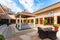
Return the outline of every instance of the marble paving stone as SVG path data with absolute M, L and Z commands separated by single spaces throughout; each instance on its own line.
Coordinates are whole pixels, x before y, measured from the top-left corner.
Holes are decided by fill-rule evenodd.
M 31 40 L 31 37 L 27 35 L 23 35 L 19 37 L 23 40 Z
M 22 40 L 22 39 L 18 37 L 15 37 L 6 39 L 7 40 Z
M 32 33 L 27 33 L 27 35 L 32 36 L 36 35 L 38 33 L 36 32 L 30 32 Z

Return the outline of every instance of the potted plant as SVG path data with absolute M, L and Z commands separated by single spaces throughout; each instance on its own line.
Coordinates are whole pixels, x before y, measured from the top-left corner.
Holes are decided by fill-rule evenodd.
M 58 24 L 53 24 L 54 29 L 57 31 L 58 31 Z
M 0 34 L 0 40 L 5 40 L 5 39 L 4 35 Z
M 46 19 L 44 19 L 43 23 L 46 24 L 48 23 L 48 20 Z

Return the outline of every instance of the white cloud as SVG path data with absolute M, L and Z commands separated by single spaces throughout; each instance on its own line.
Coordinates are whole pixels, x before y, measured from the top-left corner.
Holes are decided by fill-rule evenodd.
M 48 0 L 52 3 L 59 2 L 60 0 Z
M 42 8 L 43 8 L 46 3 L 43 1 L 43 2 L 40 0 L 19 0 L 19 1 L 25 8 L 27 10 L 30 12 L 33 12 L 38 10 Z M 56 3 L 54 2 L 59 2 L 60 0 L 48 0 L 51 4 Z M 34 2 L 34 1 L 36 1 L 35 5 Z
M 18 7 L 16 3 L 11 0 L 0 0 L 0 4 L 4 5 L 10 8 L 12 11 L 17 12 L 21 12 L 22 10 Z
M 19 0 L 19 1 L 25 8 L 26 9 L 30 12 L 33 12 L 40 8 L 41 5 L 43 5 L 43 3 L 39 2 L 41 0 L 35 0 L 38 1 L 38 5 L 37 3 L 34 7 L 34 0 Z
M 35 0 L 19 0 L 19 1 L 25 8 L 26 9 L 30 12 L 33 12 L 34 11 L 32 7 L 33 7 L 34 1 Z
M 35 11 L 42 9 L 40 8 L 46 3 L 41 2 L 40 0 L 36 0 L 37 2 L 33 7 Z
M 33 12 L 37 10 L 43 5 L 45 4 L 40 1 L 41 0 L 36 0 L 38 2 L 34 5 L 34 2 L 35 0 L 16 0 L 19 1 L 24 7 L 24 8 L 30 12 Z M 0 4 L 4 5 L 10 8 L 11 9 L 13 10 L 11 11 L 19 12 L 23 11 L 21 10 L 23 9 L 19 8 L 15 2 L 11 0 L 0 0 Z M 50 0 L 48 0 L 52 3 L 56 1 L 58 2 L 59 1 L 60 1 L 60 0 Z

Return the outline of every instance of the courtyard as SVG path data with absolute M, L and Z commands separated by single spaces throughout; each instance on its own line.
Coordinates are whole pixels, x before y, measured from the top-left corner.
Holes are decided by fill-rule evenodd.
M 51 31 L 53 30 L 54 32 L 56 32 L 56 33 L 53 33 L 53 35 L 57 36 L 56 33 L 57 33 L 57 31 L 60 31 L 58 29 L 60 27 L 60 1 L 50 5 L 44 8 L 40 9 L 37 11 L 32 12 L 33 10 L 30 12 L 27 9 L 30 9 L 28 8 L 26 9 L 26 8 L 24 10 L 21 10 L 20 9 L 16 7 L 16 8 L 13 8 L 11 9 L 11 8 L 8 7 L 8 6 L 2 4 L 0 4 L 0 34 L 3 34 L 4 37 L 5 37 L 6 40 L 42 40 L 40 37 L 39 37 L 40 35 L 38 34 L 38 27 L 42 28 L 42 30 L 39 30 L 40 31 L 40 34 L 42 30 L 44 30 L 43 32 L 43 35 L 46 33 L 46 36 L 47 34 L 51 36 L 51 34 L 50 33 L 52 33 Z M 48 38 L 43 39 L 43 40 L 52 40 Z M 50 29 L 48 31 L 44 31 L 47 30 L 46 28 Z M 25 2 L 25 3 L 31 4 L 29 2 Z M 59 37 L 60 35 L 59 35 L 60 33 L 58 34 L 58 37 L 57 37 L 59 39 Z M 57 28 L 56 30 L 54 30 L 56 26 Z M 12 11 L 12 9 L 14 9 L 15 11 Z M 11 0 L 9 1 L 12 2 Z M 17 13 L 16 11 L 18 11 Z M 7 3 L 8 4 L 9 2 Z M 32 7 L 30 8 L 31 9 Z M 14 6 L 12 5 L 12 6 Z M 36 8 L 38 8 L 36 7 Z M 52 37 L 52 38 L 54 38 Z M 6 2 L 6 1 L 5 1 Z M 21 1 L 22 2 L 22 1 Z M 19 4 L 19 3 L 18 3 Z M 26 5 L 27 6 L 27 5 Z M 29 6 L 29 5 L 28 5 Z M 30 5 L 31 6 L 31 5 Z M 35 5 L 36 6 L 36 5 Z M 43 6 L 42 6 L 43 7 Z M 40 7 L 39 7 L 40 8 Z M 45 29 L 45 30 L 44 30 Z M 57 31 L 56 31 L 57 30 Z M 50 33 L 49 33 L 50 32 Z M 48 33 L 49 33 L 49 34 Z M 56 40 L 56 39 L 55 40 Z

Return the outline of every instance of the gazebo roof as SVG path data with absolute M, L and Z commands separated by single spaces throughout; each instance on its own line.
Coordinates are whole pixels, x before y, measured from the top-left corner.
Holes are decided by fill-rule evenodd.
M 23 11 L 24 12 L 19 13 L 21 12 L 18 12 L 18 15 L 21 15 L 22 18 L 34 17 L 35 15 L 34 14 L 29 12 Z

